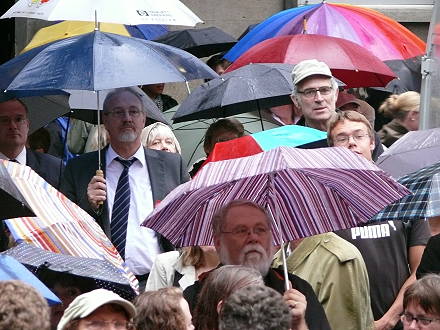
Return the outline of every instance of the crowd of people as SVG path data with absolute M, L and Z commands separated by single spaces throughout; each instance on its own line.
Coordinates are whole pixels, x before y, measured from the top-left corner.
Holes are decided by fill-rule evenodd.
M 211 223 L 215 246 L 194 246 L 176 250 L 168 239 L 155 231 L 140 225 L 156 206 L 172 189 L 194 177 L 203 165 L 204 159 L 189 173 L 180 156 L 181 146 L 168 125 L 158 122 L 146 126 L 147 111 L 139 93 L 130 87 L 116 89 L 106 95 L 103 108 L 103 123 L 105 130 L 105 147 L 70 159 L 64 169 L 61 160 L 46 153 L 33 151 L 27 143 L 29 121 L 26 106 L 18 99 L 0 103 L 0 158 L 27 165 L 92 216 L 104 231 L 140 284 L 140 294 L 131 302 L 106 289 L 91 286 L 86 288 L 78 281 L 47 283 L 60 297 L 64 304 L 50 307 L 32 287 L 18 281 L 0 281 L 0 329 L 139 329 L 183 330 L 268 329 L 286 330 L 325 329 L 440 329 L 440 274 L 440 236 L 434 234 L 425 218 L 408 222 L 392 221 L 347 229 L 300 239 L 275 247 L 269 211 L 252 201 L 237 199 L 222 205 L 207 223 Z M 266 110 L 264 115 L 280 125 L 302 125 L 327 132 L 327 141 L 322 141 L 321 147 L 345 147 L 372 163 L 389 146 L 408 131 L 417 129 L 420 97 L 415 91 L 390 96 L 378 110 L 391 114 L 393 119 L 378 132 L 374 130 L 375 110 L 367 103 L 348 91 L 341 91 L 328 66 L 316 60 L 305 60 L 296 65 L 292 72 L 293 89 L 291 104 Z M 205 132 L 204 149 L 208 156 L 217 143 L 245 135 L 243 125 L 235 118 L 225 118 L 217 121 Z M 143 86 L 145 92 L 162 111 L 173 103 L 163 93 L 163 84 Z M 4 251 L 11 243 L 5 228 L 1 228 L 1 247 Z M 98 172 L 98 152 L 100 156 L 103 174 Z M 223 61 L 212 64 L 223 69 Z M 284 265 L 282 253 L 288 254 Z M 287 276 L 282 267 L 287 267 Z

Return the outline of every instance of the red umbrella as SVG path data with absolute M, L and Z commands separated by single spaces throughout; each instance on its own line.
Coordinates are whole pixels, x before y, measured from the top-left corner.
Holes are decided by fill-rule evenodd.
M 297 64 L 303 60 L 312 59 L 316 59 L 324 62 L 328 64 L 334 76 L 344 82 L 349 88 L 358 87 L 383 87 L 396 76 L 379 58 L 366 49 L 350 41 L 344 39 L 320 35 L 304 34 L 299 35 L 291 35 L 272 38 L 264 41 L 252 47 L 242 55 L 232 64 L 228 67 L 227 72 L 237 69 L 250 63 L 284 63 Z

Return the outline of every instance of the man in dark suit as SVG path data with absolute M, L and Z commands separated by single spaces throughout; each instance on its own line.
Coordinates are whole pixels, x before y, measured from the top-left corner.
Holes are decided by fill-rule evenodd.
M 29 130 L 28 110 L 23 103 L 16 99 L 0 102 L 0 159 L 11 160 L 15 161 L 21 164 L 25 164 L 30 167 L 55 188 L 59 189 L 59 179 L 62 167 L 62 160 L 47 154 L 32 151 L 31 149 L 25 147 Z
M 146 109 L 140 95 L 133 88 L 119 88 L 108 94 L 104 102 L 103 111 L 103 123 L 108 132 L 110 145 L 101 151 L 101 159 L 104 176 L 95 174 L 98 167 L 98 152 L 88 153 L 73 159 L 67 164 L 60 190 L 68 197 L 93 216 L 98 222 L 133 272 L 141 282 L 146 279 L 157 254 L 172 249 L 171 244 L 151 230 L 140 225 L 153 209 L 155 204 L 164 198 L 173 188 L 189 179 L 180 155 L 142 148 L 140 136 L 146 120 Z M 121 190 L 124 186 L 129 188 L 124 198 L 128 205 L 121 205 Z M 123 184 L 124 172 L 126 179 Z

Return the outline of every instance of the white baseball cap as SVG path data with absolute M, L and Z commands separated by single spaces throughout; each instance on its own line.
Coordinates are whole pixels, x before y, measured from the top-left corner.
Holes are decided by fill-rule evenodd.
M 308 77 L 314 75 L 322 75 L 331 78 L 332 76 L 330 69 L 326 63 L 319 61 L 315 59 L 309 60 L 304 60 L 295 65 L 292 71 L 292 76 L 293 84 L 296 85 L 303 80 Z

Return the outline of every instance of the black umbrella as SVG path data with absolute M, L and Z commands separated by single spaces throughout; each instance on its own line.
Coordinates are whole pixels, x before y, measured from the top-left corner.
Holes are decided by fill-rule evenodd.
M 11 91 L 5 92 L 4 91 L 0 92 L 0 102 L 4 102 L 13 99 L 19 99 L 26 107 L 28 111 L 29 123 L 30 121 L 29 135 L 59 117 L 65 115 L 70 112 L 70 109 L 68 99 L 69 94 L 60 90 L 56 91 L 47 91 L 47 94 L 54 94 L 58 93 L 58 95 L 43 95 L 25 96 L 25 93 Z
M 205 57 L 228 50 L 237 42 L 237 39 L 217 27 L 207 27 L 209 28 L 193 29 L 188 29 L 173 31 L 171 31 L 154 41 L 176 47 L 184 50 L 200 58 Z
M 198 119 L 221 118 L 280 105 L 289 104 L 291 101 L 290 97 L 293 87 L 291 76 L 291 71 L 295 65 L 280 63 L 260 63 L 256 64 L 250 64 L 223 75 L 219 78 L 213 79 L 203 84 L 194 90 L 181 104 L 179 108 L 173 117 L 174 123 Z
M 421 82 L 422 78 L 421 69 L 421 55 L 416 57 L 411 58 L 404 60 L 392 60 L 384 61 L 385 64 L 396 74 L 398 78 L 394 79 L 387 84 L 385 88 L 374 88 L 376 89 L 388 92 L 395 94 L 399 94 L 408 91 L 413 91 L 420 92 L 421 88 Z
M 48 277 L 56 279 L 56 275 L 68 274 L 77 277 L 79 287 L 84 283 L 91 283 L 89 286 L 94 284 L 95 288 L 105 288 L 113 291 L 126 299 L 132 300 L 136 295 L 126 278 L 122 275 L 121 271 L 109 262 L 104 260 L 80 257 L 51 252 L 26 243 L 20 243 L 20 244 L 2 253 L 13 257 L 31 271 L 39 276 L 43 273 L 47 279 Z

